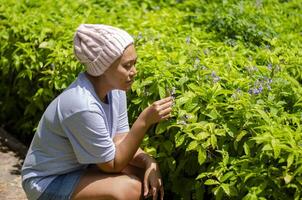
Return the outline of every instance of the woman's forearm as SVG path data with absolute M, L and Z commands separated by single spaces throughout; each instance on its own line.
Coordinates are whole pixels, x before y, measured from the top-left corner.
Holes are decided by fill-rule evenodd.
M 119 172 L 123 170 L 130 162 L 135 156 L 144 137 L 145 133 L 148 129 L 150 125 L 149 125 L 145 122 L 144 118 L 139 117 L 135 122 L 129 132 L 119 141 L 114 144 L 116 144 L 115 149 L 115 159 L 106 163 L 98 164 L 99 168 L 103 171 L 108 172 Z
M 155 102 L 144 110 L 137 119 L 134 123 L 128 134 L 121 141 L 116 143 L 115 156 L 113 160 L 106 163 L 102 163 L 98 165 L 100 169 L 106 172 L 121 172 L 129 163 L 133 158 L 139 147 L 143 139 L 146 132 L 151 124 L 157 123 L 162 120 L 164 120 L 170 117 L 170 113 L 172 109 L 171 107 L 172 103 L 172 97 L 168 97 Z
M 135 155 L 138 151 L 140 145 L 149 126 L 140 118 L 138 118 L 133 125 L 131 129 L 122 142 L 119 143 L 116 147 L 116 152 L 114 162 L 114 168 L 118 171 L 120 171 L 129 164 L 129 163 L 135 156 Z
M 151 162 L 155 162 L 155 160 L 153 158 L 140 148 L 139 148 L 133 157 L 133 158 L 130 162 L 131 165 L 141 168 L 145 169 Z

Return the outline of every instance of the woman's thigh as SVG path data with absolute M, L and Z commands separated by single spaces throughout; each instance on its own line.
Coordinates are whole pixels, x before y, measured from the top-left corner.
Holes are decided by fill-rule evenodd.
M 142 184 L 141 177 L 137 177 L 142 175 L 142 169 L 130 166 L 125 169 L 122 173 L 114 174 L 110 174 L 101 172 L 96 166 L 88 168 L 81 178 L 73 193 L 72 198 L 74 200 L 113 200 L 137 200 L 141 199 L 142 195 Z

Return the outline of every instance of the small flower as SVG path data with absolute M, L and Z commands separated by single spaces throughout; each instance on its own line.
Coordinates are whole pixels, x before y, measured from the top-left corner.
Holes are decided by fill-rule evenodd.
M 138 41 L 139 40 L 143 38 L 142 36 L 142 33 L 140 31 L 137 37 Z
M 199 66 L 200 60 L 198 57 L 195 59 L 194 66 L 194 68 L 197 68 L 198 64 Z
M 156 6 L 155 5 L 154 10 L 160 10 L 160 6 Z
M 256 7 L 260 8 L 261 6 L 262 8 L 262 0 L 256 0 Z
M 176 92 L 175 91 L 175 87 L 171 87 L 173 88 L 170 90 L 170 95 L 171 95 L 174 100 L 175 98 Z M 173 103 L 174 105 L 174 102 Z
M 259 70 L 258 69 L 256 66 L 246 66 L 245 68 L 249 73 L 253 73 Z
M 187 36 L 186 39 L 186 43 L 189 44 L 190 44 L 190 39 L 191 41 L 190 36 Z
M 207 67 L 203 65 L 201 68 L 203 70 L 207 70 L 208 68 Z
M 181 120 L 182 121 L 178 121 L 177 124 L 180 125 L 186 125 L 187 123 L 185 121 Z
M 261 83 L 258 89 L 258 90 L 260 94 L 263 90 L 263 87 Z
M 272 64 L 271 63 L 267 65 L 267 68 L 270 70 L 272 70 Z
M 255 94 L 256 95 L 260 93 L 260 91 L 256 88 L 253 89 L 253 94 Z
M 208 55 L 209 54 L 209 50 L 206 48 L 207 49 L 203 49 L 203 51 L 204 55 Z
M 242 92 L 240 88 L 237 88 L 235 92 L 233 93 L 231 97 L 236 100 L 240 99 L 239 98 L 239 96 Z
M 213 80 L 214 83 L 216 83 L 220 81 L 220 77 L 215 77 Z
M 193 117 L 189 114 L 183 114 L 185 115 L 181 116 L 181 119 L 180 119 L 178 124 L 182 124 L 183 125 L 187 124 L 188 120 L 192 118 Z
M 254 71 L 258 71 L 258 68 L 255 66 L 253 66 L 252 69 Z
M 217 74 L 213 71 L 211 74 L 212 78 L 213 78 L 213 82 L 216 83 L 219 81 L 220 81 L 220 77 L 216 75 Z
M 278 72 L 282 70 L 281 69 L 279 65 L 276 65 L 275 70 L 274 68 L 274 72 Z

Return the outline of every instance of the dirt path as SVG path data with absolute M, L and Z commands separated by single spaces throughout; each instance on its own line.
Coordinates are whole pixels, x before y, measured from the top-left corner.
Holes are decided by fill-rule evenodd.
M 27 199 L 24 192 L 23 191 L 21 184 L 20 170 L 22 165 L 22 159 L 14 152 L 7 147 L 7 139 L 3 138 L 1 134 L 0 135 L 0 189 L 0 199 L 3 200 L 25 200 Z M 14 145 L 16 145 L 16 142 L 14 142 Z

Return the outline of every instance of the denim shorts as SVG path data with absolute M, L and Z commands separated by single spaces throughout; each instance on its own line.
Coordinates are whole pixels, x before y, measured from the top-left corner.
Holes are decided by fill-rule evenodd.
M 72 197 L 73 192 L 77 185 L 84 171 L 85 170 L 79 170 L 68 173 L 60 175 L 53 180 L 48 186 L 38 199 L 39 200 L 68 200 Z

